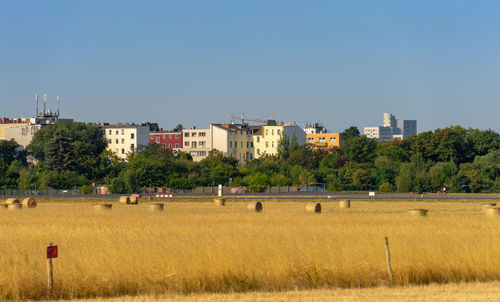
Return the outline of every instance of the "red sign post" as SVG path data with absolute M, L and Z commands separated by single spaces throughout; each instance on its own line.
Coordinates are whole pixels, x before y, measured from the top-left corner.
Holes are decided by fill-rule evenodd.
M 47 248 L 47 259 L 56 258 L 58 257 L 58 250 L 57 246 L 50 246 L 50 244 Z
M 51 243 L 49 243 L 47 247 L 47 256 L 48 280 L 48 289 L 49 297 L 53 296 L 52 295 L 53 285 L 53 273 L 52 258 L 57 258 L 58 256 L 58 250 L 57 245 L 55 246 Z

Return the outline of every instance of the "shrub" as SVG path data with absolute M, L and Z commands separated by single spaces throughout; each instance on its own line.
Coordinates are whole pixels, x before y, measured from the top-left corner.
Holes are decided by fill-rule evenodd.
M 379 186 L 379 190 L 380 192 L 384 192 L 389 193 L 393 191 L 393 187 L 390 183 L 386 182 L 384 183 L 383 183 Z

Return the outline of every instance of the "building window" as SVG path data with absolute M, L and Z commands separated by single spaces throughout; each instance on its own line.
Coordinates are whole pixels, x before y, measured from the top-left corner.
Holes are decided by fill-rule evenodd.
M 156 139 L 156 143 L 160 143 L 160 138 L 158 136 Z
M 331 137 L 330 140 L 330 142 L 336 142 L 336 138 L 335 137 Z
M 116 129 L 116 135 L 120 134 L 119 133 L 118 129 L 117 131 Z
M 120 143 L 119 142 L 118 138 L 117 140 L 116 138 L 116 144 Z
M 172 144 L 169 144 L 169 148 L 171 149 L 172 148 Z
M 280 142 L 278 140 L 277 144 L 278 148 L 280 146 Z
M 314 138 L 308 138 L 308 141 L 309 143 L 313 143 L 314 142 Z
M 166 148 L 166 144 L 162 144 L 163 149 L 165 149 Z
M 122 139 L 121 143 L 122 141 L 122 144 L 125 143 L 125 139 Z
M 281 130 L 279 128 L 277 131 L 277 135 L 281 135 Z
M 186 141 L 184 144 L 184 146 L 189 147 L 189 142 Z
M 269 146 L 268 141 L 266 141 L 265 144 L 266 148 L 270 147 Z
M 189 132 L 187 132 L 183 135 L 186 137 L 189 137 Z
M 266 137 L 268 134 L 268 129 L 266 129 L 265 131 Z
M 178 135 L 175 135 L 175 138 L 178 139 Z
M 260 155 L 260 149 L 258 147 L 257 151 L 257 154 Z
M 109 144 L 112 144 L 112 139 L 109 139 Z
M 199 146 L 203 147 L 206 146 L 206 142 L 204 141 L 199 141 Z
M 109 130 L 109 135 L 112 135 L 112 130 Z
M 274 129 L 272 129 L 271 134 L 272 135 L 274 135 Z
M 241 148 L 243 148 L 243 142 L 240 142 Z
M 154 138 L 153 134 L 152 136 L 151 134 L 150 139 L 153 140 Z
M 234 142 L 234 147 L 237 148 L 237 142 Z
M 134 139 L 134 133 L 131 133 L 131 139 Z
M 172 139 L 172 135 L 169 135 L 169 139 Z
M 124 154 L 125 152 L 123 148 L 121 150 L 121 154 Z
M 250 142 L 250 147 L 253 148 L 254 147 L 253 142 Z
M 166 139 L 166 135 L 163 135 L 162 138 L 165 139 Z
M 178 148 L 178 143 L 176 143 L 175 146 L 175 148 Z
M 260 140 L 260 137 L 257 137 L 257 141 L 259 144 Z
M 205 137 L 206 135 L 207 134 L 203 132 L 199 132 L 198 135 L 201 137 Z
M 249 148 L 249 142 L 246 142 L 246 148 Z
M 273 140 L 271 144 L 272 146 L 274 149 L 274 142 Z
M 134 150 L 135 147 L 134 144 L 131 144 L 130 146 L 131 150 Z
M 121 129 L 121 134 L 124 135 L 124 129 Z
M 194 132 L 190 135 L 193 137 L 196 137 L 196 132 Z
M 230 148 L 232 148 L 232 141 L 230 141 Z

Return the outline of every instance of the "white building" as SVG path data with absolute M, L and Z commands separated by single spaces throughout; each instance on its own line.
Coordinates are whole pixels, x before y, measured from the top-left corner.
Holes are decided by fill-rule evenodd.
M 115 125 L 104 125 L 105 136 L 108 143 L 107 149 L 115 153 L 119 157 L 126 160 L 127 154 L 132 152 L 141 151 L 141 149 L 149 144 L 149 139 L 150 127 L 146 125 L 126 124 L 119 123 Z
M 315 134 L 328 133 L 327 129 L 326 128 L 323 123 L 317 122 L 305 122 L 307 123 L 303 123 L 302 126 L 303 131 L 307 134 Z
M 390 113 L 384 113 L 383 126 L 373 127 L 364 127 L 364 134 L 369 138 L 376 139 L 380 141 L 391 141 L 395 139 L 404 139 L 412 135 L 417 134 L 417 120 L 398 120 L 395 116 Z
M 196 129 L 196 127 L 192 127 L 191 129 L 186 129 L 182 130 L 183 138 L 183 145 L 180 151 L 190 153 L 194 161 L 199 161 L 205 158 L 209 155 L 209 151 L 212 150 L 212 138 L 211 129 Z

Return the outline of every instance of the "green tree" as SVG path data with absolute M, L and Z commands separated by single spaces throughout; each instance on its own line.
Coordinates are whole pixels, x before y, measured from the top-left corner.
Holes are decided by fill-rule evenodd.
M 398 176 L 396 178 L 396 183 L 398 191 L 399 192 L 409 192 L 412 190 L 416 176 L 415 169 L 414 165 L 410 163 L 402 163 L 400 167 Z
M 345 157 L 350 160 L 359 163 L 373 162 L 376 155 L 377 142 L 364 136 L 357 136 L 359 137 L 354 137 L 348 140 L 344 143 L 343 152 Z
M 351 138 L 358 137 L 360 136 L 360 132 L 358 128 L 356 126 L 352 126 L 350 127 L 345 129 L 341 134 L 342 137 L 344 141 L 347 141 L 351 139 Z

